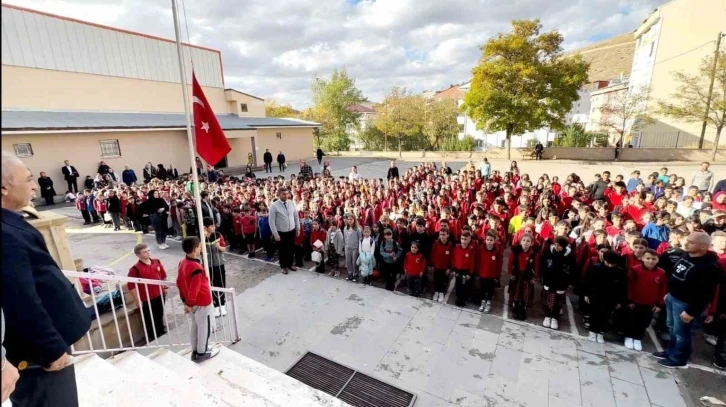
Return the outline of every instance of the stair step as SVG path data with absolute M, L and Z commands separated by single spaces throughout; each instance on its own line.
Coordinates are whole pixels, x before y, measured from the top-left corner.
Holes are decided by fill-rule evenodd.
M 134 351 L 128 351 L 109 359 L 110 363 L 136 381 L 144 384 L 154 389 L 154 394 L 165 394 L 171 399 L 175 399 L 189 406 L 203 406 L 224 405 L 221 399 L 207 388 L 203 387 L 189 386 L 189 381 L 183 376 L 172 370 L 165 367 Z
M 178 405 L 161 394 L 154 394 L 154 398 L 149 396 L 151 389 L 139 385 L 126 374 L 116 367 L 94 354 L 75 363 L 75 370 L 80 407 L 104 407 L 129 406 L 142 407 L 173 406 Z
M 256 394 L 251 392 L 243 387 L 227 381 L 218 376 L 214 373 L 202 368 L 187 357 L 183 357 L 173 352 L 166 349 L 162 349 L 156 351 L 148 356 L 151 360 L 183 377 L 188 383 L 217 395 L 223 404 L 234 406 L 244 405 L 246 407 L 280 407 L 280 406 Z
M 205 369 L 219 376 L 234 386 L 242 386 L 248 390 L 255 393 L 280 406 L 313 407 L 346 407 L 348 404 L 328 394 L 308 386 L 290 377 L 267 366 L 226 348 L 221 348 L 219 356 L 199 364 Z

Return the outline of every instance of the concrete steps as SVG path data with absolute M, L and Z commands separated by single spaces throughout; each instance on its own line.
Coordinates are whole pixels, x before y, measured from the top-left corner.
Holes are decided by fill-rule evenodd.
M 160 349 L 145 356 L 137 352 L 129 351 L 105 360 L 94 354 L 82 356 L 76 359 L 75 365 L 80 407 L 130 406 L 138 407 L 155 406 L 192 406 L 197 407 L 218 406 L 273 407 L 297 406 L 304 407 L 349 407 L 346 403 L 327 394 L 312 388 L 284 374 L 226 348 L 220 348 L 220 355 L 199 365 L 191 361 L 189 348 L 178 354 L 168 349 Z

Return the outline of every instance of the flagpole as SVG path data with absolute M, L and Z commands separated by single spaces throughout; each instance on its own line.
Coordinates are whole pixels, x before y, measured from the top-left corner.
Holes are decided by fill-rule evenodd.
M 195 157 L 195 147 L 192 129 L 192 124 L 190 108 L 183 56 L 178 19 L 176 0 L 171 0 L 173 13 L 177 52 L 178 56 L 181 82 L 186 122 L 186 127 L 189 151 L 189 156 L 191 165 L 198 226 L 202 249 L 202 260 L 206 275 L 211 278 L 207 257 L 206 238 L 203 223 L 203 215 L 201 205 L 201 195 L 200 186 Z

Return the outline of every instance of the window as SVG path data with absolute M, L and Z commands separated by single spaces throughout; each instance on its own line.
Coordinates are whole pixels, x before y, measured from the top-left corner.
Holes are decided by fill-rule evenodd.
M 277 132 L 276 134 L 276 138 L 281 140 L 282 138 L 282 134 L 281 132 Z
M 19 157 L 29 157 L 33 156 L 32 148 L 30 143 L 20 143 L 18 144 L 14 144 L 14 147 L 15 155 Z
M 241 112 L 248 112 L 248 108 L 246 103 L 242 103 L 241 102 L 240 107 Z
M 506 140 L 501 140 L 500 144 L 501 148 L 505 148 L 506 146 Z
M 102 157 L 120 157 L 121 155 L 119 143 L 117 139 L 111 140 L 100 140 L 99 143 Z
M 465 125 L 463 124 L 459 124 L 459 131 L 460 133 L 464 132 L 464 129 Z
M 650 47 L 649 56 L 652 56 L 653 54 L 655 42 L 651 42 Z

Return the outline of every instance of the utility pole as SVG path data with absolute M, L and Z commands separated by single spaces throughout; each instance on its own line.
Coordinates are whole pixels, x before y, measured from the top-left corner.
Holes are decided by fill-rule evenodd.
M 716 43 L 716 48 L 714 54 L 714 58 L 711 76 L 709 89 L 704 116 L 701 133 L 699 141 L 699 149 L 703 148 L 704 141 L 705 139 L 705 135 L 712 97 L 715 78 L 719 56 L 719 52 L 721 40 L 723 33 L 719 31 Z

